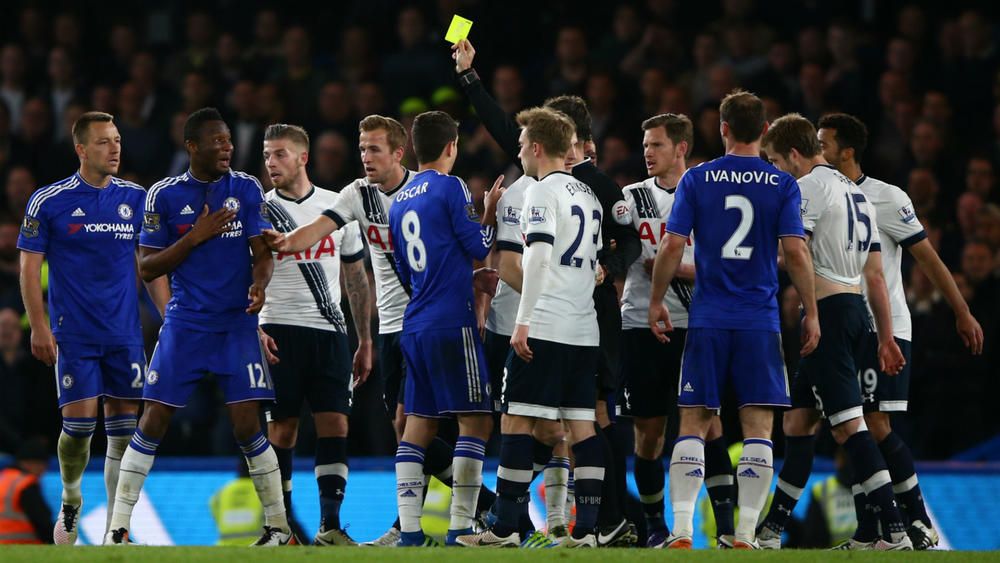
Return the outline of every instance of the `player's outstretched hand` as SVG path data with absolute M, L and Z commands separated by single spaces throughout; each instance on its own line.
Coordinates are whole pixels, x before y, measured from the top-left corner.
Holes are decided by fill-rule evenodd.
M 265 289 L 256 284 L 254 284 L 249 287 L 248 297 L 250 304 L 246 311 L 246 313 L 251 315 L 259 313 L 265 302 Z
M 196 245 L 200 244 L 226 231 L 230 222 L 236 217 L 236 212 L 224 207 L 214 212 L 210 213 L 207 203 L 188 234 L 192 239 Z
M 262 229 L 262 235 L 265 242 L 270 249 L 278 252 L 282 252 L 286 250 L 287 242 L 285 233 L 282 233 L 272 229 Z
M 966 347 L 969 348 L 971 353 L 975 355 L 981 355 L 983 350 L 984 340 L 983 330 L 979 323 L 971 313 L 967 313 L 956 318 L 956 328 Z
M 666 333 L 674 331 L 667 308 L 660 302 L 650 306 L 648 317 L 648 324 L 655 337 L 662 343 L 668 343 L 670 339 Z
M 455 61 L 455 65 L 456 73 L 460 73 L 471 68 L 474 58 L 476 52 L 471 43 L 466 38 L 453 45 L 452 50 L 452 57 Z
M 891 376 L 897 375 L 902 370 L 906 363 L 905 359 L 899 347 L 894 339 L 890 339 L 885 342 L 880 342 L 878 347 L 879 365 L 881 371 Z
M 496 179 L 491 189 L 485 194 L 484 199 L 485 214 L 495 213 L 499 201 L 506 188 L 502 187 L 502 183 L 505 175 L 501 174 Z
M 276 354 L 278 351 L 278 347 L 275 340 L 262 329 L 263 328 L 258 327 L 258 333 L 261 345 L 264 352 L 266 361 L 271 365 L 279 363 L 280 359 Z
M 821 335 L 820 327 L 818 318 L 806 315 L 802 318 L 801 335 L 801 343 L 800 356 L 804 357 L 812 353 L 818 345 Z
M 598 263 L 595 269 L 595 286 L 599 286 L 603 284 L 605 279 L 607 275 L 607 271 L 604 265 Z
M 526 362 L 530 362 L 533 357 L 533 353 L 529 347 L 527 341 L 529 331 L 529 327 L 526 325 L 517 324 L 511 338 L 511 345 L 517 355 Z
M 31 350 L 34 357 L 48 366 L 52 366 L 56 363 L 57 357 L 57 346 L 53 334 L 48 326 L 43 325 L 32 329 L 30 338 Z
M 353 386 L 358 387 L 366 382 L 371 372 L 372 366 L 372 341 L 370 340 L 359 341 L 358 347 L 353 358 Z
M 499 279 L 499 275 L 497 270 L 492 268 L 484 267 L 475 270 L 473 278 L 474 290 L 492 296 L 495 294 Z

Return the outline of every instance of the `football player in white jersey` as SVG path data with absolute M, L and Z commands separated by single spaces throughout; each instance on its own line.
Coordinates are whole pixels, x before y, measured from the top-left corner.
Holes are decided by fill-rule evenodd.
M 781 531 L 811 472 L 814 442 L 821 415 L 828 419 L 834 438 L 849 455 L 857 483 L 863 488 L 867 502 L 877 507 L 884 537 L 865 544 L 868 548 L 884 550 L 913 549 L 892 492 L 892 482 L 880 451 L 864 424 L 861 391 L 856 373 L 871 322 L 862 291 L 866 283 L 878 333 L 878 360 L 885 372 L 897 374 L 906 362 L 892 335 L 891 309 L 882 270 L 878 224 L 874 209 L 858 187 L 823 159 L 814 126 L 799 114 L 789 114 L 774 121 L 762 139 L 765 153 L 778 168 L 797 177 L 801 192 L 802 221 L 814 260 L 816 296 L 822 336 L 815 351 L 803 358 L 791 388 L 792 409 L 785 412 L 783 424 L 786 437 L 786 460 L 780 474 L 774 500 L 757 537 L 761 547 L 779 549 Z
M 320 494 L 321 522 L 314 541 L 315 545 L 356 545 L 340 523 L 340 509 L 346 488 L 348 473 L 347 446 L 348 423 L 354 386 L 365 382 L 371 369 L 370 294 L 364 263 L 364 246 L 357 223 L 352 222 L 299 253 L 275 252 L 275 270 L 260 317 L 261 338 L 274 363 L 271 370 L 276 396 L 274 404 L 267 409 L 268 435 L 278 456 L 287 513 L 291 514 L 292 462 L 302 404 L 308 401 L 316 427 L 315 473 Z M 310 142 L 305 130 L 295 125 L 273 124 L 264 131 L 263 160 L 275 189 L 265 195 L 265 205 L 276 231 L 287 232 L 314 219 L 336 202 L 340 194 L 313 186 L 306 173 Z M 341 308 L 341 264 L 358 340 L 352 367 L 348 345 L 347 327 Z
M 491 380 L 491 388 L 494 392 L 494 407 L 496 412 L 501 412 L 500 394 L 505 364 L 510 351 L 510 340 L 514 330 L 523 276 L 521 261 L 524 245 L 520 224 L 526 188 L 538 181 L 525 173 L 503 192 L 497 208 L 497 242 L 491 259 L 498 269 L 500 278 L 487 315 L 484 347 Z M 539 421 L 532 432 L 537 442 L 534 449 L 533 472 L 542 471 L 545 490 L 546 520 L 547 533 L 538 531 L 524 539 L 524 546 L 543 547 L 568 535 L 567 509 L 569 466 L 568 448 L 561 421 Z M 519 531 L 522 537 L 529 533 L 529 519 L 525 519 Z
M 875 209 L 881 240 L 883 266 L 891 304 L 894 337 L 909 365 L 912 335 L 911 322 L 900 271 L 903 249 L 907 249 L 938 290 L 942 293 L 955 315 L 957 332 L 973 354 L 982 354 L 984 334 L 979 323 L 972 315 L 951 274 L 930 243 L 906 193 L 898 187 L 867 176 L 862 172 L 859 161 L 867 143 L 867 129 L 861 121 L 847 114 L 832 114 L 822 117 L 818 124 L 818 137 L 824 157 L 842 173 L 857 183 Z M 912 453 L 899 436 L 892 431 L 889 414 L 906 412 L 909 383 L 909 366 L 905 366 L 899 374 L 891 376 L 879 370 L 876 362 L 869 361 L 860 367 L 865 404 L 865 422 L 886 459 L 896 496 L 910 524 L 908 531 L 916 549 L 927 549 L 937 544 L 939 538 L 928 517 L 915 473 Z M 875 519 L 867 512 L 860 525 L 874 525 Z
M 359 128 L 359 148 L 365 175 L 342 189 L 334 205 L 310 222 L 285 233 L 268 229 L 262 234 L 272 250 L 284 253 L 303 252 L 344 226 L 356 221 L 368 243 L 375 276 L 376 304 L 378 312 L 380 344 L 378 362 L 385 387 L 383 394 L 388 412 L 393 418 L 398 440 L 402 434 L 404 421 L 401 389 L 405 381 L 404 361 L 399 345 L 404 313 L 409 298 L 396 273 L 391 240 L 388 226 L 390 206 L 397 191 L 407 183 L 414 173 L 401 164 L 408 135 L 398 120 L 371 114 L 360 121 Z M 450 486 L 452 446 L 442 439 L 436 439 L 427 450 L 424 469 Z M 398 522 L 371 544 L 381 546 L 395 546 L 400 536 Z M 492 493 L 483 487 L 478 510 L 492 503 Z
M 644 158 L 650 178 L 623 188 L 629 221 L 637 231 L 642 242 L 642 254 L 629 268 L 622 297 L 622 364 L 623 386 L 622 415 L 632 417 L 635 435 L 635 458 L 634 475 L 647 523 L 647 547 L 662 548 L 669 534 L 664 518 L 665 475 L 662 456 L 668 414 L 676 413 L 677 386 L 695 272 L 693 245 L 689 243 L 684 252 L 684 258 L 663 301 L 669 310 L 674 330 L 668 343 L 660 343 L 648 328 L 647 320 L 651 286 L 651 268 L 672 207 L 677 184 L 687 169 L 686 159 L 693 147 L 693 124 L 687 116 L 675 114 L 660 114 L 642 122 Z M 733 516 L 733 482 L 732 467 L 719 418 L 715 417 L 707 437 L 705 482 L 712 500 L 719 544 L 731 548 L 734 531 Z
M 596 526 L 605 464 L 604 451 L 594 432 L 595 381 L 599 338 L 592 298 L 600 239 L 601 205 L 591 189 L 565 172 L 565 155 L 572 149 L 573 123 L 561 113 L 545 108 L 537 108 L 518 113 L 517 120 L 522 128 L 520 158 L 526 174 L 540 179 L 526 189 L 520 224 L 525 237 L 521 296 L 511 342 L 514 352 L 506 366 L 502 393 L 501 454 L 498 476 L 497 523 L 484 533 L 457 538 L 459 543 L 470 546 L 519 545 L 518 522 L 527 511 L 528 488 L 532 477 L 532 433 L 536 419 L 563 420 L 567 427 L 575 456 L 577 518 L 573 533 L 561 542 L 570 547 L 597 547 Z

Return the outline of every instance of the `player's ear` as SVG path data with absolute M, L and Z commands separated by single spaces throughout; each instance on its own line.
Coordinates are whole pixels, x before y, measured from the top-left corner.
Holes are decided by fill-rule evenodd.
M 76 154 L 81 161 L 85 159 L 85 149 L 83 143 L 77 143 L 73 145 Z

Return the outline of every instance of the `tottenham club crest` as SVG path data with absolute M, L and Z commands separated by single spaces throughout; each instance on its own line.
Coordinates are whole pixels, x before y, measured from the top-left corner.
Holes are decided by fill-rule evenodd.
M 64 374 L 61 380 L 62 387 L 66 389 L 70 389 L 74 383 L 74 378 L 69 374 Z
M 118 214 L 122 219 L 127 221 L 132 219 L 134 213 L 132 208 L 127 204 L 123 203 L 118 206 Z
M 150 370 L 146 375 L 146 380 L 148 385 L 155 385 L 158 380 L 158 372 L 155 370 Z
M 234 197 L 227 197 L 223 204 L 224 208 L 234 212 L 238 212 L 240 208 L 240 203 L 238 199 Z

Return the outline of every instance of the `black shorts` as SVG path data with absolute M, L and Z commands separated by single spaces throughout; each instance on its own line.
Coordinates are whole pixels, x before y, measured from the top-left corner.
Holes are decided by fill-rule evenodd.
M 822 299 L 818 303 L 821 337 L 816 350 L 802 359 L 792 383 L 792 408 L 813 408 L 821 411 L 833 427 L 863 415 L 861 390 L 857 375 L 857 366 L 861 364 L 866 334 L 870 329 L 870 318 L 863 297 L 857 294 L 837 294 Z
M 503 413 L 554 420 L 561 419 L 595 421 L 596 391 L 595 379 L 598 348 L 577 346 L 530 338 L 526 341 L 533 354 L 532 362 L 525 362 L 511 350 L 506 365 L 501 397 Z
M 405 361 L 401 351 L 400 340 L 401 332 L 380 334 L 381 343 L 378 351 L 379 365 L 381 372 L 381 379 L 383 383 L 383 399 L 386 411 L 390 419 L 394 419 L 400 401 L 404 394 L 405 382 Z
M 279 420 L 300 416 L 303 403 L 307 403 L 313 413 L 324 412 L 334 412 L 350 415 L 352 403 L 352 362 L 347 334 L 306 327 L 276 324 L 264 324 L 261 328 L 276 341 L 280 362 L 269 367 L 275 393 L 275 403 L 267 408 L 268 420 Z
M 597 363 L 597 398 L 605 398 L 609 395 L 614 396 L 620 387 L 621 383 L 620 361 L 621 347 L 621 316 L 620 307 L 614 285 L 610 284 L 605 284 L 596 287 L 593 295 L 600 337 L 599 353 Z M 614 411 L 613 405 L 609 405 L 609 413 Z
M 859 370 L 859 377 L 863 393 L 864 405 L 864 412 L 906 412 L 908 405 L 908 395 L 910 380 L 910 367 L 912 351 L 912 345 L 910 341 L 897 338 L 895 340 L 905 358 L 906 363 L 900 373 L 894 376 L 882 372 L 878 366 L 878 340 L 876 332 L 869 332 L 866 336 L 866 344 L 863 351 L 864 355 Z
M 649 328 L 622 329 L 621 343 L 622 347 L 621 359 L 623 382 L 620 397 L 621 415 L 642 418 L 666 416 L 675 410 L 678 396 L 677 387 L 680 375 L 680 365 L 686 339 L 686 329 L 675 329 L 670 335 L 670 342 L 664 344 L 659 342 Z
M 493 400 L 493 408 L 495 412 L 501 412 L 501 403 L 500 399 L 505 365 L 511 349 L 510 344 L 510 336 L 501 335 L 487 330 L 485 335 L 484 348 L 489 375 L 490 387 Z

